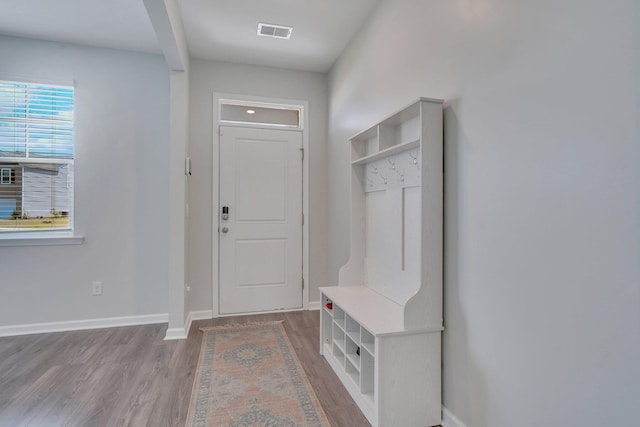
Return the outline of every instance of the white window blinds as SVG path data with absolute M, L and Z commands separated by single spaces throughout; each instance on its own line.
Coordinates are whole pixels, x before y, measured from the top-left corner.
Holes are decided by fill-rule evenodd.
M 74 91 L 73 87 L 4 81 L 0 82 L 0 232 L 64 229 L 72 229 L 73 207 L 73 164 L 74 160 L 73 121 Z

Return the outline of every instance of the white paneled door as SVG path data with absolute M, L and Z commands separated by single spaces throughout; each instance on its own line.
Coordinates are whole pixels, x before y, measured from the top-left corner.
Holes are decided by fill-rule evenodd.
M 303 174 L 302 132 L 298 131 L 220 126 L 220 203 L 218 211 L 219 219 L 219 310 L 221 314 L 230 314 L 302 308 L 302 242 L 303 220 L 302 206 Z

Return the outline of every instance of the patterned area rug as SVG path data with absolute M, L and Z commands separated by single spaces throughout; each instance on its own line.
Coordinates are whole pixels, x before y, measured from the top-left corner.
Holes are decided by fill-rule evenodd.
M 292 348 L 281 321 L 203 328 L 204 336 L 187 419 L 187 427 L 328 427 L 330 425 Z

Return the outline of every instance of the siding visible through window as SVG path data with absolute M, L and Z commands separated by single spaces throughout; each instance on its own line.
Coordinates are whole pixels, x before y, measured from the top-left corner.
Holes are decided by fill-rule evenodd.
M 6 81 L 0 81 L 0 182 L 4 184 L 0 188 L 0 234 L 34 231 L 73 230 L 73 177 L 74 155 L 73 126 L 74 87 Z

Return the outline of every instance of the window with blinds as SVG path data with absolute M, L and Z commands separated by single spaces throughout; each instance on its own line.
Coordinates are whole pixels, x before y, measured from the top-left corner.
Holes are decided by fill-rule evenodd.
M 73 222 L 73 166 L 74 160 L 73 123 L 74 87 L 26 83 L 0 80 L 0 233 L 53 230 L 71 230 Z

